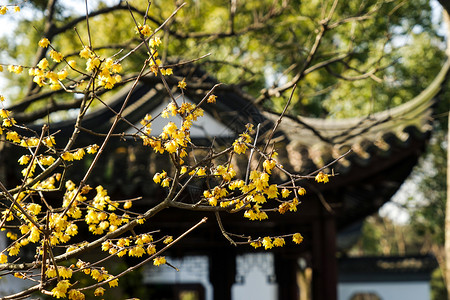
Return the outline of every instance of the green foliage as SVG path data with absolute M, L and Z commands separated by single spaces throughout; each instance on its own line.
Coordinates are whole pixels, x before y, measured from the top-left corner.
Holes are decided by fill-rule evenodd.
M 403 103 L 419 93 L 432 80 L 445 56 L 441 49 L 442 37 L 437 36 L 431 20 L 431 9 L 428 1 L 361 1 L 354 0 L 338 4 L 318 49 L 309 66 L 343 55 L 346 57 L 305 76 L 299 87 L 300 93 L 294 96 L 291 114 L 340 117 L 364 115 Z M 275 79 L 275 85 L 291 80 L 302 68 L 320 28 L 320 23 L 328 14 L 332 4 L 321 1 L 238 1 L 232 22 L 228 1 L 194 1 L 183 8 L 164 31 L 162 35 L 164 43 L 161 48 L 161 58 L 170 60 L 193 59 L 211 52 L 209 57 L 201 61 L 202 67 L 225 83 L 238 85 L 257 98 L 261 89 L 271 85 Z M 130 36 L 128 28 L 135 25 L 127 9 L 90 18 L 91 26 L 98 29 L 91 35 L 97 46 L 115 45 L 115 48 L 103 49 L 101 55 L 113 55 L 121 49 L 130 49 L 138 43 L 137 36 Z M 11 58 L 21 53 L 20 60 L 30 63 L 40 31 L 26 30 L 28 35 L 8 42 Z M 154 1 L 149 12 L 149 24 L 155 29 L 172 13 L 175 6 L 163 1 Z M 56 39 L 55 46 L 64 45 L 65 55 L 73 49 L 75 57 L 82 44 L 71 27 L 64 38 Z M 267 109 L 281 111 L 286 101 L 286 94 L 263 103 Z M 62 8 L 58 8 L 56 27 L 76 18 Z M 142 57 L 147 56 L 143 49 L 141 57 L 137 56 L 124 65 L 124 69 L 136 72 Z M 43 19 L 24 22 L 17 32 L 24 32 L 22 27 L 42 29 Z M 143 12 L 148 1 L 132 1 L 132 5 Z M 86 26 L 84 21 L 75 26 L 81 36 L 85 36 Z M 360 80 L 342 80 L 342 78 L 364 78 Z M 32 2 L 36 7 L 41 8 L 39 2 Z M 26 86 L 25 80 L 21 79 L 20 85 Z M 108 34 L 112 27 L 115 34 Z M 105 6 L 99 1 L 98 8 Z M 368 72 L 374 72 L 369 76 L 364 76 Z M 140 14 L 134 11 L 136 18 Z
M 442 272 L 438 267 L 432 274 L 431 283 L 430 281 L 431 287 L 431 299 L 434 300 L 446 300 L 448 299 L 445 285 Z

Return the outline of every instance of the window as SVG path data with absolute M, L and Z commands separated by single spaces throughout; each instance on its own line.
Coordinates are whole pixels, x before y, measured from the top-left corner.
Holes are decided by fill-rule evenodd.
M 382 300 L 376 293 L 370 292 L 359 292 L 359 293 L 352 294 L 354 295 L 349 299 L 352 300 Z
M 149 289 L 149 293 L 150 299 L 165 300 L 205 300 L 205 292 L 204 287 L 200 284 L 157 284 L 153 285 L 148 285 Z

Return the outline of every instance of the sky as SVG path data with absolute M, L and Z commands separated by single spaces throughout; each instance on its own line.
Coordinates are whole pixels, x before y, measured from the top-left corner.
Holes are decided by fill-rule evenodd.
M 0 37 L 6 36 L 11 38 L 15 38 L 12 35 L 12 31 L 16 26 L 19 20 L 24 19 L 29 19 L 36 18 L 37 12 L 30 9 L 25 6 L 21 6 L 21 11 L 17 13 L 13 12 L 12 8 L 4 15 L 0 15 Z M 68 1 L 59 1 L 68 9 L 66 10 L 72 13 L 84 14 L 85 8 L 84 0 L 72 0 Z M 6 90 L 7 87 L 6 82 L 1 73 L 0 74 L 0 94 L 8 94 Z M 0 63 L 5 64 L 15 63 L 10 61 L 5 61 L 5 58 L 3 57 L 0 48 Z M 110 4 L 115 4 L 120 0 L 103 0 L 103 2 Z M 100 1 L 96 0 L 88 0 L 88 5 L 93 5 Z M 0 0 L 0 6 L 8 1 L 4 0 Z

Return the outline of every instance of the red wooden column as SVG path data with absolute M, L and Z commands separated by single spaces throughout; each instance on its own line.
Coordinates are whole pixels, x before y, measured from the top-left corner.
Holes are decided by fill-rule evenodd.
M 298 257 L 286 257 L 281 253 L 275 253 L 275 263 L 274 261 L 276 275 L 276 279 L 278 286 L 278 300 L 299 300 L 299 291 L 297 283 Z
M 313 222 L 313 244 L 312 248 L 313 266 L 313 279 L 312 288 L 313 300 L 337 300 L 337 271 L 336 248 L 336 229 L 335 220 L 332 215 L 326 214 Z
M 231 300 L 231 288 L 235 281 L 236 271 L 236 254 L 228 249 L 231 247 L 225 247 L 223 248 L 215 249 L 210 253 L 209 260 L 209 275 L 210 281 L 213 286 L 213 300 Z

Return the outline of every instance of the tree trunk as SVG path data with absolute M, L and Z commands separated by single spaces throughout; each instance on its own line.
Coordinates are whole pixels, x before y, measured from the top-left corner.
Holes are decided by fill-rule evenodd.
M 448 296 L 446 297 L 450 300 L 450 111 L 448 117 L 447 149 L 447 195 L 446 204 L 445 227 L 445 262 L 446 266 L 445 271 L 445 282 Z M 447 25 L 449 25 L 449 18 L 447 13 Z
M 447 195 L 446 204 L 445 227 L 445 247 L 444 245 L 445 253 L 444 252 L 445 259 L 445 270 L 443 270 L 444 278 L 447 291 L 447 295 L 448 300 L 450 300 L 450 111 L 448 116 L 447 151 Z M 440 1 L 441 3 L 445 3 L 443 12 L 444 18 L 447 28 L 447 56 L 450 60 L 450 17 L 449 12 L 450 6 L 447 1 Z

